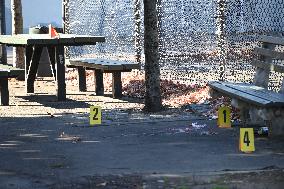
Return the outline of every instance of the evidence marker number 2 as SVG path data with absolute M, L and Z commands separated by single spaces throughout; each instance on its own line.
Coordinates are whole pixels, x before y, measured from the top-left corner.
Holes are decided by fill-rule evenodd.
M 101 107 L 97 106 L 90 106 L 90 125 L 97 125 L 101 124 L 101 119 L 102 115 L 101 111 Z

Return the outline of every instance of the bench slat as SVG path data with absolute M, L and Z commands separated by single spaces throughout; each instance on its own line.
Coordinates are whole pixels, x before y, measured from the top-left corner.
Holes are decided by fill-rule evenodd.
M 259 41 L 263 42 L 268 43 L 279 45 L 284 45 L 284 38 L 279 37 L 267 36 L 260 36 Z
M 255 47 L 254 52 L 254 54 L 257 54 L 273 58 L 275 59 L 279 59 L 284 60 L 284 54 L 283 52 L 279 52 L 268 49 L 257 47 Z
M 273 71 L 277 72 L 284 73 L 284 66 L 282 65 L 277 65 L 279 64 L 265 62 L 258 60 L 254 60 L 250 63 L 254 66 L 270 71 Z
M 124 61 L 113 60 L 96 58 L 97 59 L 91 58 L 85 58 L 81 59 L 77 59 L 71 60 L 69 62 L 71 66 L 82 66 L 87 68 L 102 69 L 108 71 L 117 71 L 121 70 L 121 71 L 125 70 L 134 69 L 139 69 L 140 67 L 140 65 L 136 63 L 131 63 Z
M 24 69 L 21 69 L 13 67 L 14 66 L 0 64 L 0 77 L 16 77 L 20 75 L 20 74 L 24 74 Z
M 71 66 L 80 66 L 88 68 L 103 69 L 107 69 L 107 67 L 101 66 L 103 65 L 91 64 L 87 62 L 79 61 L 75 60 L 77 61 L 74 61 L 70 60 L 69 62 Z
M 225 82 L 214 81 L 209 83 L 210 87 L 227 95 L 244 101 L 258 106 L 267 107 L 284 107 L 284 95 L 256 86 L 249 84 L 239 83 L 237 84 Z

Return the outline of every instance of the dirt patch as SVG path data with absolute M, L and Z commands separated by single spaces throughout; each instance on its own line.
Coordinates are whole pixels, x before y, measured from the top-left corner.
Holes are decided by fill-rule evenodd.
M 251 172 L 240 172 L 218 173 L 190 175 L 160 175 L 155 173 L 150 175 L 114 175 L 96 176 L 92 176 L 84 177 L 79 180 L 68 183 L 55 184 L 48 186 L 48 188 L 59 189 L 92 189 L 96 188 L 101 189 L 153 189 L 161 188 L 166 189 L 232 189 L 230 188 L 239 189 L 267 189 L 265 188 L 274 189 L 281 189 L 284 184 L 284 171 L 281 169 L 277 169 L 275 170 L 259 170 Z

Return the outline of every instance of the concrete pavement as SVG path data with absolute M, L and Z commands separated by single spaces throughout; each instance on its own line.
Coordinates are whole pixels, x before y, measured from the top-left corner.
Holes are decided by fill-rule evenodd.
M 0 188 L 47 188 L 62 183 L 79 181 L 86 176 L 101 175 L 116 175 L 127 174 L 134 175 L 167 174 L 183 175 L 192 174 L 197 175 L 235 171 L 248 171 L 284 168 L 284 141 L 273 141 L 266 138 L 256 138 L 256 152 L 247 155 L 238 151 L 238 128 L 224 129 L 217 128 L 215 120 L 211 120 L 191 114 L 182 118 L 164 115 L 154 116 L 150 119 L 148 115 L 137 119 L 131 119 L 131 113 L 123 112 L 111 114 L 122 118 L 117 120 L 107 119 L 102 126 L 88 127 L 88 115 L 79 115 L 65 114 L 60 115 L 18 118 L 0 118 L 0 124 L 1 128 L 0 141 Z M 191 127 L 194 122 L 195 127 Z

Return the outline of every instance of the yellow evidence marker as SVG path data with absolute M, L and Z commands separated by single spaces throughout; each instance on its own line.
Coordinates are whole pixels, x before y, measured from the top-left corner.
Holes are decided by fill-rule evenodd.
M 249 152 L 247 153 L 255 151 L 254 138 L 254 133 L 253 128 L 240 128 L 240 132 L 239 147 L 240 151 L 245 152 Z
M 220 107 L 218 111 L 218 125 L 219 127 L 223 127 L 226 128 L 231 127 L 231 111 L 229 107 L 225 106 L 221 107 Z
M 90 125 L 96 125 L 101 124 L 101 118 L 102 114 L 101 111 L 101 107 L 97 106 L 90 106 Z

